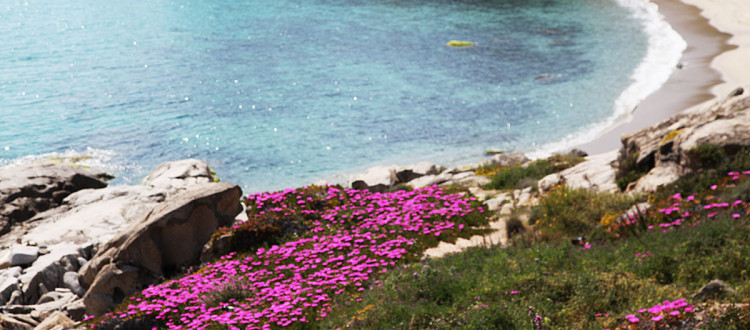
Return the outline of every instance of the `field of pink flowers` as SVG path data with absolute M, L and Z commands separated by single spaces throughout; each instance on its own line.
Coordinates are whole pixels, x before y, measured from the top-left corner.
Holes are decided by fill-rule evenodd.
M 336 300 L 379 285 L 376 275 L 385 273 L 406 258 L 420 255 L 425 245 L 434 244 L 440 239 L 453 237 L 466 226 L 481 224 L 483 210 L 476 201 L 458 194 L 450 194 L 437 187 L 428 187 L 418 190 L 381 193 L 343 189 L 339 187 L 327 187 L 314 195 L 306 188 L 247 196 L 250 214 L 260 218 L 272 214 L 283 217 L 301 216 L 310 232 L 281 244 L 259 249 L 247 254 L 233 252 L 189 275 L 147 288 L 121 306 L 117 312 L 107 315 L 94 325 L 113 319 L 155 318 L 161 326 L 172 329 L 202 329 L 214 326 L 256 329 L 304 323 L 326 317 Z M 242 223 L 233 228 L 242 229 Z

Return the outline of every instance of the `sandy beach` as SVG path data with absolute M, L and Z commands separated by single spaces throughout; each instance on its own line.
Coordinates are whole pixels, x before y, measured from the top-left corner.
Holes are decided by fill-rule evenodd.
M 688 45 L 680 60 L 681 68 L 675 70 L 666 83 L 657 91 L 641 102 L 631 115 L 628 121 L 611 128 L 594 140 L 577 147 L 591 154 L 596 154 L 619 148 L 621 135 L 634 132 L 664 120 L 675 114 L 692 109 L 702 108 L 702 104 L 727 96 L 731 91 L 750 82 L 750 66 L 745 64 L 750 58 L 750 2 L 742 0 L 653 0 L 666 20 L 682 37 Z

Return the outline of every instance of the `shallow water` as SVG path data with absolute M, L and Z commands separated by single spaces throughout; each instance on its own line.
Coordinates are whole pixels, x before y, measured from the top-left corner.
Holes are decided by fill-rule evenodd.
M 379 163 L 407 164 L 425 159 L 448 165 L 480 161 L 486 149 L 531 152 L 612 118 L 615 102 L 633 81 L 632 75 L 650 48 L 642 17 L 612 1 L 515 0 L 495 1 L 353 1 L 319 0 L 102 2 L 74 0 L 62 2 L 20 1 L 0 6 L 0 159 L 8 165 L 51 153 L 92 156 L 90 162 L 119 176 L 115 183 L 139 182 L 159 162 L 194 157 L 207 161 L 224 181 L 240 184 L 246 193 L 303 185 L 322 179 L 342 179 L 333 175 Z M 452 39 L 474 41 L 475 47 L 453 48 L 444 45 Z

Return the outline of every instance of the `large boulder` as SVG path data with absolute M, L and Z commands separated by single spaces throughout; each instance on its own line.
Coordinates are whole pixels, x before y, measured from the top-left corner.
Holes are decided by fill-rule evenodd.
M 587 160 L 572 167 L 566 169 L 558 173 L 551 174 L 541 179 L 538 183 L 539 193 L 543 193 L 553 188 L 558 185 L 566 185 L 573 188 L 584 188 L 604 192 L 613 192 L 618 190 L 615 178 L 615 168 L 618 154 L 616 150 L 609 152 L 587 157 Z
M 231 224 L 241 209 L 239 202 L 241 191 L 239 187 L 223 183 L 205 183 L 190 186 L 164 202 L 110 241 L 79 271 L 81 284 L 87 289 L 84 299 L 87 314 L 100 315 L 110 311 L 126 297 L 145 287 L 172 275 L 181 269 L 194 264 L 199 261 L 202 248 L 217 228 Z
M 78 166 L 63 164 L 41 164 L 36 163 L 0 169 L 0 234 L 7 233 L 13 224 L 27 220 L 39 213 L 58 206 L 62 203 L 63 199 L 72 193 L 83 189 L 94 188 L 102 188 L 107 185 L 106 180 L 113 178 L 104 172 Z

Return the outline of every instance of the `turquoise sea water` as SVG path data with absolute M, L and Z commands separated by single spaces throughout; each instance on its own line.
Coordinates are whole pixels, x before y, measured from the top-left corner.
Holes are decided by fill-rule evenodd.
M 395 1 L 291 0 L 231 1 L 27 1 L 5 1 L 0 9 L 0 162 L 12 164 L 51 154 L 92 156 L 91 162 L 119 176 L 115 183 L 137 182 L 161 162 L 191 157 L 206 160 L 224 181 L 240 184 L 246 193 L 304 185 L 323 179 L 336 180 L 336 174 L 384 163 L 406 164 L 426 159 L 448 165 L 479 161 L 487 149 L 529 152 L 552 148 L 550 143 L 570 140 L 613 118 L 616 102 L 634 81 L 633 73 L 649 52 L 649 36 L 638 10 L 610 0 Z M 444 45 L 452 39 L 474 41 L 476 47 L 451 48 Z

